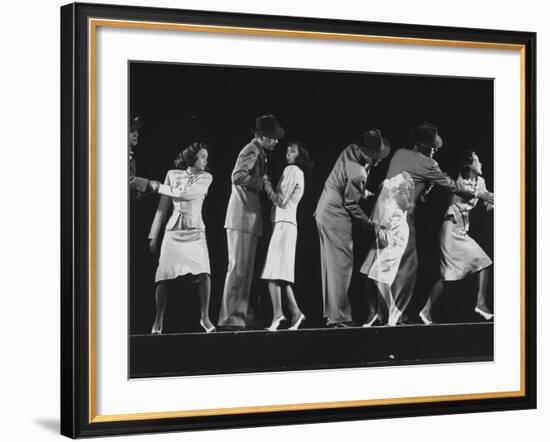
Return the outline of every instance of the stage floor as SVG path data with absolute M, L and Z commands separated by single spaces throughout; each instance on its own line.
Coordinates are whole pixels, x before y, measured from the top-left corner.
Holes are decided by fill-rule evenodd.
M 262 330 L 252 330 L 209 333 L 188 333 L 153 335 L 133 335 L 129 336 L 130 362 L 129 377 L 133 378 L 202 375 L 232 373 L 320 369 L 354 367 L 369 367 L 399 365 L 492 361 L 494 353 L 493 322 L 420 325 L 402 325 L 394 327 L 309 328 L 294 331 L 284 330 L 273 332 Z

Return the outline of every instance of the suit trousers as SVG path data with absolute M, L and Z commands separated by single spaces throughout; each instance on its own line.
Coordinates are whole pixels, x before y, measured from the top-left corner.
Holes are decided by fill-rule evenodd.
M 228 250 L 228 264 L 221 307 L 218 322 L 218 326 L 223 326 L 246 327 L 246 320 L 249 303 L 250 292 L 254 270 L 256 249 L 258 237 L 250 233 L 230 229 L 226 229 Z
M 318 223 L 317 225 L 320 241 L 320 246 L 322 281 L 324 316 L 329 324 L 343 322 L 348 322 L 352 320 L 351 309 L 348 294 L 353 268 L 353 244 L 351 232 L 330 229 L 323 225 Z

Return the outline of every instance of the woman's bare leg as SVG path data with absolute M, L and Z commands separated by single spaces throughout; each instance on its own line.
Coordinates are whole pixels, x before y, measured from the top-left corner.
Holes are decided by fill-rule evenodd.
M 489 310 L 486 305 L 486 295 L 489 277 L 489 268 L 486 268 L 478 272 L 478 287 L 476 307 L 477 308 L 484 311 L 485 313 L 492 314 Z
M 291 284 L 286 284 L 285 291 L 289 310 L 292 316 L 291 321 L 293 324 L 301 317 L 302 313 L 296 301 Z
M 166 309 L 168 297 L 168 281 L 159 281 L 156 286 L 155 293 L 155 297 L 156 313 L 155 318 L 152 329 L 152 333 L 159 334 L 162 332 L 165 311 Z
M 434 285 L 423 308 L 420 310 L 419 314 L 424 323 L 426 319 L 427 321 L 432 322 L 431 312 L 434 305 L 442 294 L 444 286 L 442 281 L 440 278 Z
M 276 330 L 281 320 L 284 316 L 282 309 L 281 296 L 281 288 L 280 283 L 276 281 L 270 280 L 268 283 L 268 289 L 269 291 L 273 309 L 273 317 L 271 325 L 267 328 L 270 330 Z
M 211 282 L 210 275 L 206 273 L 203 273 L 198 276 L 199 283 L 198 286 L 200 304 L 201 314 L 201 321 L 205 328 L 210 330 L 214 327 L 209 317 L 209 312 L 211 289 Z
M 367 305 L 368 311 L 366 320 L 365 324 L 372 324 L 378 314 L 378 291 L 370 279 L 365 275 L 363 279 L 364 281 L 364 291 L 366 295 Z

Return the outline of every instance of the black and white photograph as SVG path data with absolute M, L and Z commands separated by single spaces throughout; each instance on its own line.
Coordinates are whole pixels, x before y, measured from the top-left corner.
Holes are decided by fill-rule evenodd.
M 480 78 L 153 62 L 132 59 L 128 63 L 128 203 L 129 207 L 128 252 L 129 378 L 420 364 L 488 362 L 494 360 L 493 327 L 497 302 L 493 288 L 494 248 L 494 79 Z M 506 195 L 499 196 L 497 204 L 506 205 Z
M 512 24 L 476 5 L 482 19 L 460 7 L 437 15 L 426 3 L 401 5 L 419 11 L 409 19 L 403 7 L 381 16 L 373 4 L 363 8 L 308 9 L 253 3 L 241 9 L 224 4 L 225 11 L 151 2 L 139 5 L 71 4 L 60 7 L 60 143 L 60 319 L 59 366 L 61 433 L 71 438 L 146 433 L 230 429 L 235 438 L 258 435 L 252 427 L 268 427 L 268 439 L 288 438 L 275 429 L 303 424 L 309 439 L 326 440 L 360 433 L 369 438 L 407 437 L 464 439 L 472 435 L 522 437 L 534 415 L 541 378 L 537 376 L 537 249 L 544 244 L 537 239 L 537 155 L 537 48 L 537 30 L 520 21 L 528 16 L 519 9 Z M 48 206 L 44 222 L 50 222 L 51 198 L 35 190 L 47 186 L 51 166 L 28 154 L 22 166 L 36 161 L 41 171 L 27 195 Z M 35 248 L 20 247 L 26 277 L 13 280 L 19 286 L 31 278 L 41 284 L 41 265 L 33 265 Z M 35 341 L 18 349 L 32 364 L 14 360 L 12 365 L 34 371 L 41 358 Z M 49 114 L 15 106 L 12 113 L 25 113 L 27 130 Z M 498 411 L 527 425 L 509 425 L 510 433 L 492 415 Z M 7 230 L 8 236 L 19 239 L 37 228 Z M 47 308 L 35 313 L 51 321 Z M 39 143 L 38 150 L 48 156 L 46 145 Z M 12 289 L 7 298 L 22 300 Z

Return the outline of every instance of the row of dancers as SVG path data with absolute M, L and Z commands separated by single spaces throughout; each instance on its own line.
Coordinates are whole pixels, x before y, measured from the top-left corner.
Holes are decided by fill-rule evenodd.
M 414 219 L 416 200 L 424 197 L 434 184 L 449 190 L 450 203 L 444 218 L 440 236 L 441 251 L 440 276 L 419 316 L 423 323 L 432 324 L 432 307 L 443 291 L 445 282 L 458 280 L 476 272 L 478 276 L 478 296 L 474 311 L 485 319 L 493 318 L 485 299 L 491 259 L 469 235 L 469 213 L 480 200 L 488 211 L 493 207 L 493 194 L 487 190 L 482 175 L 482 165 L 476 153 L 471 150 L 465 153 L 458 179 L 454 180 L 441 169 L 432 156 L 444 144 L 435 126 L 425 122 L 411 131 L 409 148 L 397 149 L 391 159 L 386 176 L 376 196 L 366 189 L 369 172 L 391 153 L 389 144 L 378 129 L 366 130 L 358 140 L 343 149 L 326 181 L 314 214 L 319 235 L 322 281 L 323 313 L 329 327 L 349 327 L 354 325 L 348 294 L 353 268 L 352 226 L 357 224 L 374 229 L 375 239 L 360 270 L 365 280 L 365 295 L 368 301 L 368 316 L 363 326 L 401 324 L 413 293 L 418 266 Z M 267 330 L 297 329 L 304 324 L 305 317 L 297 302 L 293 291 L 296 243 L 298 226 L 296 211 L 305 190 L 305 177 L 311 172 L 312 164 L 307 148 L 299 141 L 289 141 L 286 152 L 286 166 L 278 183 L 275 187 L 266 173 L 267 156 L 286 134 L 274 115 L 267 114 L 257 118 L 252 139 L 239 153 L 231 175 L 232 188 L 225 219 L 228 253 L 228 263 L 217 329 L 231 331 L 246 329 L 250 294 L 258 239 L 263 233 L 262 200 L 267 199 L 271 205 L 272 234 L 260 279 L 266 280 L 273 308 L 273 317 Z M 176 169 L 168 171 L 164 184 L 136 176 L 133 152 L 141 122 L 135 118 L 130 125 L 130 186 L 133 193 L 152 192 L 161 196 L 149 235 L 151 251 L 158 252 L 158 239 L 165 224 L 155 282 L 156 313 L 151 334 L 161 334 L 168 297 L 168 281 L 187 274 L 197 275 L 201 310 L 200 324 L 207 333 L 217 330 L 209 316 L 210 292 L 210 265 L 201 208 L 213 178 L 207 170 L 209 147 L 196 141 L 182 151 L 175 160 Z M 360 201 L 369 198 L 377 198 L 371 216 L 363 211 Z M 283 295 L 291 317 L 285 318 L 282 306 Z

